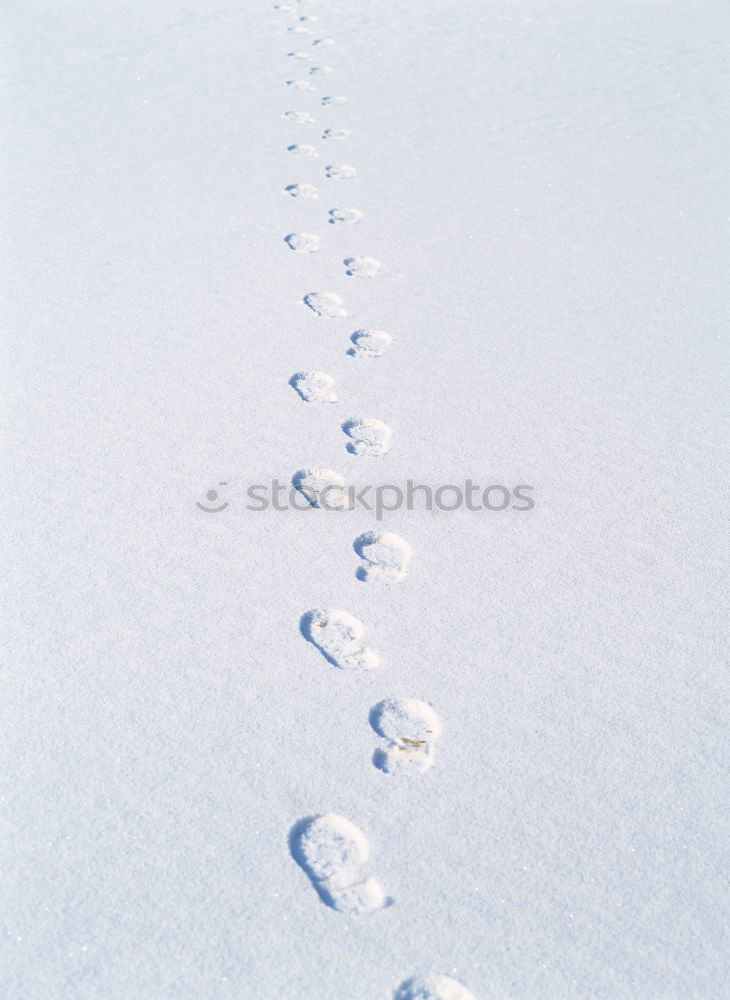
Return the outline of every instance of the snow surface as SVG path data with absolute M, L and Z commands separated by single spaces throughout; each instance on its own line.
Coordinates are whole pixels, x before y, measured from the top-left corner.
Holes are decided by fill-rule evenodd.
M 723 813 L 727 574 L 723 461 L 727 459 L 727 79 L 722 64 L 730 14 L 721 0 L 368 0 L 324 0 L 285 11 L 259 0 L 7 0 L 2 13 L 5 313 L 11 334 L 3 339 L 4 483 L 3 852 L 1 995 L 9 1000 L 369 999 L 450 994 L 518 998 L 700 998 L 726 996 Z M 532 484 L 534 510 L 364 512 L 246 510 L 246 486 L 320 469 L 350 482 Z M 393 904 L 354 916 L 326 904 L 296 859 L 296 825 L 334 814 L 366 837 L 373 874 Z M 432 706 L 443 726 L 433 766 L 419 774 L 386 773 L 372 762 L 381 741 L 368 719 L 383 699 L 415 699 Z M 382 663 L 374 670 L 338 670 L 301 631 L 310 608 L 337 608 L 360 623 Z M 405 539 L 413 555 L 403 582 L 373 587 L 356 578 L 355 538 L 382 529 Z M 302 400 L 287 382 L 297 371 L 330 373 L 339 401 L 323 407 Z M 389 431 L 381 454 L 350 453 L 342 425 Z M 373 281 L 346 275 L 343 260 L 382 262 Z M 318 235 L 318 253 L 290 253 L 286 235 Z M 334 73 L 313 73 L 290 52 L 324 54 Z M 353 332 L 383 330 L 392 338 L 353 351 Z M 341 207 L 363 213 L 358 225 L 328 224 Z

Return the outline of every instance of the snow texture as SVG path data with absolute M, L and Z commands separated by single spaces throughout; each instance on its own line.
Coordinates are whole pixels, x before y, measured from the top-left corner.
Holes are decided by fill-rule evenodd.
M 0 996 L 9 1000 L 406 1000 L 468 996 L 522 1000 L 712 1000 L 726 996 L 726 743 L 728 431 L 727 39 L 730 10 L 721 0 L 384 0 L 273 4 L 264 0 L 7 0 L 3 12 L 3 465 L 2 870 Z M 317 509 L 301 490 L 331 477 L 333 484 L 532 485 L 534 510 L 402 509 Z M 352 540 L 368 531 L 397 534 L 414 552 L 406 580 L 388 587 L 359 581 Z M 366 838 L 371 857 L 333 885 L 317 826 L 301 841 L 301 822 L 334 815 L 347 853 Z M 323 406 L 305 404 L 286 382 L 296 370 L 330 373 L 340 400 Z M 278 480 L 297 495 L 296 509 L 249 503 L 248 488 Z M 343 262 L 370 256 L 384 265 L 374 281 L 347 276 Z M 319 253 L 288 252 L 284 234 L 320 234 Z M 429 736 L 412 704 L 431 706 L 443 734 Z M 328 223 L 340 205 L 363 213 L 358 225 Z

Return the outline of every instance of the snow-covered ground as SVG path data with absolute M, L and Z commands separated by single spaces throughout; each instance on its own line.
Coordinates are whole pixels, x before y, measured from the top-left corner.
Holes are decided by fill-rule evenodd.
M 278 9 L 261 0 L 7 0 L 2 13 L 5 313 L 10 334 L 3 339 L 5 605 L 2 679 L 3 929 L 0 993 L 8 1000 L 377 1000 L 473 996 L 485 998 L 707 998 L 724 996 L 723 748 L 721 724 L 726 670 L 727 217 L 727 79 L 721 71 L 730 16 L 721 0 L 324 0 Z M 534 510 L 374 511 L 249 511 L 247 487 L 321 469 L 341 483 L 531 485 Z M 443 975 L 423 993 L 407 979 Z

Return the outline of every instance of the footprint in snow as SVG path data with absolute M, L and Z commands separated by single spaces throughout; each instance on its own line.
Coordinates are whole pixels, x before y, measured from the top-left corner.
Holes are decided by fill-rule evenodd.
M 335 293 L 329 292 L 313 292 L 304 296 L 304 303 L 319 316 L 331 318 L 343 317 L 347 316 L 347 314 L 342 297 Z
M 292 51 L 287 54 L 289 58 L 305 61 L 313 61 L 313 56 L 309 53 L 298 51 Z
M 319 21 L 319 17 L 316 15 L 305 15 L 299 17 L 300 22 L 307 23 L 314 23 Z
M 311 35 L 312 31 L 306 27 L 299 25 L 287 27 L 287 31 L 290 32 L 302 35 Z
M 342 430 L 350 439 L 346 446 L 349 453 L 357 455 L 377 456 L 387 453 L 390 447 L 392 432 L 391 428 L 384 422 L 373 418 L 364 418 L 362 419 L 351 419 L 342 424 Z
M 336 910 L 352 914 L 371 913 L 382 909 L 392 903 L 374 877 L 362 877 L 370 853 L 368 839 L 355 824 L 343 817 L 331 813 L 299 821 L 291 831 L 290 842 L 292 856 L 306 873 L 324 903 Z
M 329 37 L 316 38 L 318 39 L 313 40 L 312 45 L 322 47 L 331 47 L 336 44 L 335 40 Z
M 292 484 L 308 501 L 312 507 L 338 511 L 350 509 L 350 505 L 344 477 L 335 471 L 327 468 L 318 468 L 314 469 L 299 469 L 292 477 Z
M 314 253 L 319 251 L 319 236 L 311 233 L 291 233 L 283 238 L 291 250 L 300 253 Z
M 340 208 L 335 208 L 328 211 L 330 218 L 329 220 L 330 224 L 356 224 L 360 222 L 363 217 L 363 212 L 355 208 L 346 209 Z
M 359 358 L 373 358 L 382 356 L 392 342 L 392 336 L 385 331 L 377 330 L 358 330 L 353 333 L 350 338 L 353 345 L 347 352 L 350 357 Z
M 307 183 L 294 183 L 286 186 L 284 190 L 292 197 L 304 200 L 314 200 L 318 198 L 318 193 L 317 189 L 314 185 Z
M 304 79 L 306 80 L 287 80 L 286 85 L 291 88 L 299 90 L 313 90 L 315 89 L 311 81 Z
M 434 749 L 441 735 L 441 724 L 439 716 L 428 703 L 415 699 L 406 698 L 402 699 L 386 699 L 375 705 L 370 714 L 370 722 L 373 729 L 386 743 L 386 747 L 377 749 L 373 756 L 373 763 L 380 770 L 389 774 L 422 774 L 430 770 L 434 762 Z
M 365 626 L 359 619 L 345 611 L 332 608 L 310 610 L 303 617 L 300 624 L 303 636 L 317 647 L 328 662 L 341 669 L 360 669 L 369 670 L 377 668 L 380 664 L 380 658 L 376 651 L 364 643 Z
M 283 117 L 284 117 L 296 123 L 301 124 L 308 123 L 313 124 L 315 123 L 315 119 L 311 113 L 306 111 L 288 110 L 283 113 Z
M 324 106 L 339 106 L 348 103 L 348 98 L 342 95 L 329 95 L 322 98 L 321 103 Z
M 341 165 L 327 165 L 325 168 L 325 173 L 328 178 L 343 180 L 352 179 L 357 173 L 356 167 L 346 164 Z
M 287 147 L 287 151 L 299 158 L 308 157 L 318 157 L 318 153 L 316 147 L 306 144 L 292 144 Z
M 364 582 L 368 582 L 381 580 L 402 582 L 407 574 L 412 555 L 412 549 L 408 542 L 400 536 L 392 532 L 369 531 L 361 535 L 355 540 L 353 547 L 365 564 L 357 570 L 357 578 Z
M 349 130 L 342 128 L 326 128 L 322 134 L 322 139 L 325 140 L 337 138 L 343 138 L 348 136 L 352 133 Z
M 360 277 L 371 278 L 377 276 L 381 270 L 382 264 L 376 259 L 372 257 L 363 256 L 346 258 L 343 262 L 345 266 L 347 275 Z
M 320 75 L 325 75 L 334 72 L 334 68 L 329 65 L 324 64 L 320 65 L 312 66 L 309 70 L 309 75 L 315 76 Z
M 414 977 L 401 984 L 393 996 L 393 1000 L 476 1000 L 475 995 L 462 984 L 450 977 L 440 974 L 432 974 L 425 977 Z
M 304 371 L 295 373 L 290 379 L 289 383 L 304 401 L 320 403 L 337 401 L 337 396 L 331 389 L 335 385 L 335 381 L 329 374 L 319 371 Z

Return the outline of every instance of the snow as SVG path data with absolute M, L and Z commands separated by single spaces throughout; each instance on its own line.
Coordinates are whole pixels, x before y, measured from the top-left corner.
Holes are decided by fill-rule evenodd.
M 727 492 L 720 470 L 727 453 L 726 6 L 718 1 L 382 0 L 274 5 L 256 0 L 8 1 L 4 13 L 3 218 L 6 328 L 2 349 L 5 456 L 4 505 L 2 943 L 0 994 L 10 1000 L 365 999 L 440 995 L 520 998 L 723 997 L 726 946 L 723 832 L 725 760 L 721 714 L 726 686 Z M 355 507 L 247 510 L 251 484 L 290 483 L 297 472 L 340 485 L 425 484 L 532 485 L 533 510 L 370 510 Z M 370 856 L 339 910 L 318 891 L 297 853 L 300 824 L 333 816 L 366 840 Z M 380 768 L 383 740 L 369 720 L 381 703 L 430 705 L 442 731 L 427 768 Z M 373 530 L 403 538 L 411 555 L 406 579 L 372 586 L 358 578 L 354 540 Z M 338 401 L 318 407 L 288 385 L 293 372 L 328 374 Z M 345 274 L 348 260 L 383 262 L 372 281 Z M 286 53 L 309 50 L 334 68 L 326 77 Z M 289 251 L 286 235 L 318 236 L 318 253 Z M 343 205 L 359 223 L 329 225 Z M 318 649 L 314 621 L 328 622 Z

